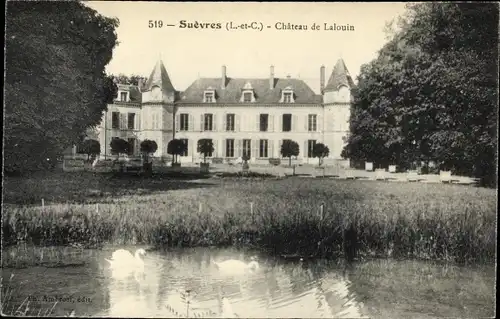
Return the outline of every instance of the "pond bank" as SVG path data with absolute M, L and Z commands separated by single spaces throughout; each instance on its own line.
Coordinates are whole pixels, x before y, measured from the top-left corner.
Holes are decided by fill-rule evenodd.
M 18 204 L 23 194 L 32 199 L 45 197 L 45 207 L 33 206 L 5 205 L 3 216 L 3 242 L 8 245 L 24 242 L 40 245 L 81 245 L 95 248 L 107 243 L 149 244 L 158 247 L 233 246 L 251 246 L 280 255 L 285 254 L 328 258 L 343 256 L 347 257 L 380 255 L 396 258 L 421 258 L 459 262 L 491 262 L 495 260 L 496 238 L 496 194 L 494 190 L 450 185 L 397 184 L 370 181 L 308 180 L 291 179 L 277 180 L 249 180 L 245 182 L 221 179 L 217 180 L 124 179 L 88 174 L 76 174 L 70 177 L 65 175 L 14 183 L 11 179 L 5 183 L 7 203 L 17 198 Z

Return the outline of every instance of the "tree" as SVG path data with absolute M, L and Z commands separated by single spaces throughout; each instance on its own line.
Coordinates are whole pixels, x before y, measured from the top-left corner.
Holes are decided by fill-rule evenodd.
M 173 162 L 177 163 L 177 156 L 184 154 L 187 150 L 187 145 L 182 140 L 178 139 L 173 139 L 168 143 L 167 148 L 167 153 L 173 155 Z
M 206 163 L 206 157 L 210 155 L 214 150 L 213 141 L 210 139 L 201 139 L 199 140 L 198 141 L 197 148 L 197 152 L 203 155 L 204 157 L 204 163 Z
M 127 84 L 132 85 L 139 86 L 139 80 L 143 79 L 143 84 L 145 84 L 147 80 L 147 77 L 137 75 L 133 74 L 134 75 L 129 76 L 122 74 L 118 74 L 120 75 L 114 76 L 114 77 L 119 84 Z
M 314 145 L 312 152 L 313 157 L 318 158 L 319 160 L 319 166 L 321 166 L 323 161 L 323 158 L 328 156 L 329 154 L 329 147 L 321 143 L 318 143 Z
M 298 156 L 300 151 L 300 149 L 298 143 L 294 141 L 290 140 L 283 140 L 283 142 L 281 146 L 280 153 L 283 157 L 288 157 L 289 159 L 289 166 L 291 166 L 291 157 L 294 156 Z
M 47 156 L 58 156 L 71 145 L 78 143 L 79 137 L 87 128 L 95 126 L 101 121 L 103 112 L 116 93 L 114 85 L 106 76 L 105 68 L 111 59 L 117 38 L 115 31 L 119 21 L 101 16 L 94 10 L 77 1 L 65 2 L 24 2 L 14 1 L 7 3 L 6 24 L 6 60 L 5 91 L 4 162 L 6 171 L 27 170 L 37 169 L 38 164 L 46 161 Z M 37 26 L 33 29 L 33 20 Z
M 120 162 L 119 160 L 119 155 L 122 154 L 127 154 L 129 151 L 130 146 L 128 142 L 128 141 L 125 140 L 120 138 L 112 139 L 112 140 L 110 144 L 112 154 L 116 154 L 117 155 L 117 159 L 115 159 L 119 162 L 120 166 L 120 172 L 124 171 L 123 170 L 124 164 L 121 160 Z
M 455 174 L 474 175 L 496 186 L 496 148 L 498 85 L 498 3 L 422 3 L 408 6 L 407 18 L 402 21 L 400 31 L 381 49 L 377 58 L 361 68 L 351 113 L 351 134 L 341 155 L 357 160 L 365 160 L 380 164 L 395 163 L 401 166 L 408 166 L 415 162 L 438 162 L 442 168 L 453 169 Z
M 94 157 L 101 153 L 100 146 L 100 145 L 99 141 L 92 139 L 85 139 L 81 144 L 77 146 L 77 149 L 78 153 L 87 154 L 88 156 L 87 160 L 91 160 L 91 156 Z
M 156 142 L 155 141 L 146 139 L 147 140 L 143 140 L 140 144 L 140 151 L 143 155 L 143 165 L 144 169 L 147 173 L 151 173 L 152 169 L 152 165 L 149 161 L 149 157 L 157 151 L 158 146 Z

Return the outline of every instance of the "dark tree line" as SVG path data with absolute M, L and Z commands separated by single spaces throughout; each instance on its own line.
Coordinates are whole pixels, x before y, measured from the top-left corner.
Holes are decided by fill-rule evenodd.
M 11 1 L 7 2 L 5 47 L 6 55 L 4 141 L 4 165 L 5 172 L 27 171 L 41 168 L 48 159 L 53 159 L 61 155 L 64 150 L 80 141 L 89 127 L 95 126 L 100 122 L 103 112 L 116 95 L 117 89 L 112 79 L 105 74 L 105 67 L 112 58 L 112 51 L 117 43 L 115 28 L 119 25 L 117 20 L 104 17 L 80 2 L 74 1 L 54 2 Z
M 379 165 L 397 164 L 408 167 L 414 162 L 435 162 L 443 169 L 451 169 L 454 173 L 480 177 L 484 184 L 496 185 L 498 100 L 498 3 L 422 3 L 407 6 L 407 15 L 400 23 L 400 29 L 380 51 L 378 58 L 362 67 L 354 97 L 350 127 L 351 131 L 347 146 L 343 149 L 343 155 L 357 161 L 371 161 Z

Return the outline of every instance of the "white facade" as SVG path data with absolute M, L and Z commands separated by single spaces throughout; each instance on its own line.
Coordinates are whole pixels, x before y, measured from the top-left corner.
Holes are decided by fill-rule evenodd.
M 329 160 L 341 160 L 340 155 L 349 131 L 349 124 L 351 97 L 350 90 L 353 84 L 342 60 L 338 61 L 325 88 L 324 85 L 324 66 L 321 71 L 322 94 L 315 94 L 302 80 L 292 79 L 274 79 L 273 68 L 269 79 L 234 79 L 226 77 L 226 67 L 220 79 L 199 79 L 183 92 L 175 91 L 161 61 L 157 64 L 145 86 L 140 88 L 120 85 L 117 100 L 109 106 L 98 129 L 102 153 L 107 156 L 111 154 L 109 145 L 112 138 L 123 138 L 134 144 L 132 155 L 139 156 L 139 142 L 145 139 L 155 140 L 158 144 L 157 157 L 171 157 L 167 152 L 168 142 L 174 138 L 184 140 L 188 145 L 188 152 L 179 158 L 181 162 L 198 162 L 203 159 L 197 152 L 197 143 L 199 139 L 213 139 L 215 151 L 210 158 L 235 159 L 246 153 L 250 155 L 251 162 L 269 163 L 269 158 L 281 158 L 280 151 L 281 144 L 284 139 L 289 139 L 298 143 L 300 150 L 298 161 L 309 163 L 317 163 L 317 159 L 312 159 L 308 149 L 315 143 L 322 143 L 328 146 L 330 150 Z M 267 118 L 267 125 L 263 125 Z

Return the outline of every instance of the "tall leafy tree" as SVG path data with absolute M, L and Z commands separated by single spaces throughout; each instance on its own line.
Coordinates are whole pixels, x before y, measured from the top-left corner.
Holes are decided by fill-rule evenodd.
M 416 161 L 434 161 L 439 163 L 441 168 L 450 169 L 459 174 L 475 175 L 492 184 L 496 184 L 496 154 L 498 66 L 498 3 L 421 3 L 408 6 L 407 18 L 401 22 L 400 31 L 380 50 L 378 58 L 362 67 L 356 91 L 351 120 L 351 134 L 343 154 L 357 160 L 367 160 L 375 162 L 393 162 L 404 166 Z
M 12 1 L 7 3 L 6 24 L 5 120 L 4 129 L 4 162 L 6 171 L 16 171 L 35 168 L 48 157 L 54 157 L 61 154 L 63 150 L 79 141 L 79 137 L 89 128 L 98 124 L 107 105 L 116 95 L 116 87 L 104 71 L 112 56 L 112 51 L 117 43 L 115 29 L 118 25 L 118 21 L 104 17 L 80 2 L 38 2 Z

